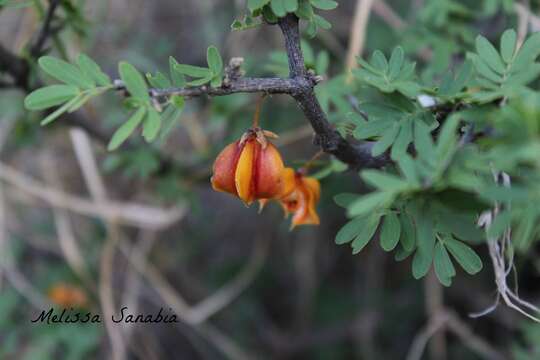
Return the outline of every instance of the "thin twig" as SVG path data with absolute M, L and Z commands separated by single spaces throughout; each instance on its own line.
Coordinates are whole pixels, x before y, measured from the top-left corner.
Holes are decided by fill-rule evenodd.
M 7 165 L 0 163 L 0 179 L 12 186 L 19 188 L 27 194 L 40 199 L 53 206 L 69 210 L 83 215 L 92 216 L 106 220 L 111 219 L 116 219 L 119 223 L 144 228 L 156 230 L 162 229 L 170 226 L 182 218 L 186 211 L 186 207 L 173 207 L 169 209 L 164 209 L 133 203 L 122 203 L 110 201 L 105 204 L 98 204 L 93 201 L 63 192 L 57 189 L 51 188 L 40 182 L 35 180 Z
M 372 0 L 357 0 L 356 8 L 353 23 L 350 29 L 350 37 L 346 62 L 347 80 L 349 83 L 352 79 L 351 70 L 357 67 L 357 63 L 356 58 L 362 54 L 364 47 L 368 22 L 374 1 Z
M 60 0 L 49 0 L 49 4 L 48 9 L 43 22 L 42 26 L 35 43 L 33 45 L 30 50 L 30 54 L 33 58 L 37 58 L 42 55 L 43 49 L 46 42 L 52 33 L 52 29 L 51 25 L 54 18 L 55 13 L 60 3 Z
M 73 228 L 69 219 L 69 215 L 67 211 L 57 207 L 53 207 L 52 210 L 58 238 L 59 247 L 67 263 L 80 278 L 89 286 L 94 287 L 94 283 L 92 280 L 76 238 Z M 49 153 L 44 152 L 41 158 L 41 165 L 45 180 L 50 184 L 56 184 L 61 188 L 61 183 L 57 171 L 58 168 Z

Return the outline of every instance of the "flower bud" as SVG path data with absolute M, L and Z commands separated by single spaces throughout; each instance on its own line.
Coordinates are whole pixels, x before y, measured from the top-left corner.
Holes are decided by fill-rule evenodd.
M 284 165 L 280 154 L 275 146 L 266 139 L 266 137 L 275 137 L 272 133 L 257 128 L 248 130 L 239 141 L 228 145 L 218 156 L 213 166 L 213 176 L 211 180 L 214 190 L 229 193 L 239 197 L 245 204 L 250 205 L 255 199 L 270 199 L 278 197 L 283 193 L 283 177 Z

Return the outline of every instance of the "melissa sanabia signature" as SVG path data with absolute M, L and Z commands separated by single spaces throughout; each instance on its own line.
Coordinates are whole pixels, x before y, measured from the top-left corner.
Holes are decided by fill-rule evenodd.
M 36 318 L 31 320 L 32 323 L 42 323 L 53 324 L 62 323 L 66 324 L 75 323 L 102 323 L 102 315 L 86 311 L 74 310 L 73 308 L 60 310 L 58 309 L 51 308 L 48 310 L 43 310 Z M 117 323 L 178 323 L 179 321 L 177 317 L 170 308 L 169 308 L 167 313 L 161 307 L 158 312 L 153 314 L 149 313 L 142 313 L 136 314 L 130 313 L 127 306 L 120 308 L 120 312 L 111 316 L 112 322 Z

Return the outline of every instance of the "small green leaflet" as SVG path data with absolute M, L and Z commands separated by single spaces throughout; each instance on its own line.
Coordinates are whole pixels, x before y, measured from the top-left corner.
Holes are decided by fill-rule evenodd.
M 113 88 L 110 78 L 102 72 L 101 68 L 94 61 L 84 54 L 80 54 L 77 60 L 77 66 L 50 56 L 43 56 L 38 61 L 40 67 L 45 72 L 54 78 L 64 83 L 64 84 L 51 85 L 38 89 L 27 95 L 24 102 L 25 106 L 28 110 L 42 110 L 60 105 L 62 105 L 41 121 L 41 125 L 46 125 L 59 117 L 66 112 L 73 112 L 77 110 L 92 98 L 97 96 Z
M 95 86 L 94 82 L 88 77 L 77 67 L 67 62 L 50 56 L 44 56 L 39 58 L 38 62 L 40 66 L 46 73 L 60 81 L 61 81 L 67 84 L 75 86 L 79 88 L 86 89 L 91 88 Z
M 536 58 L 540 55 L 540 33 L 536 33 L 530 36 L 524 43 L 518 51 L 516 51 L 517 36 L 515 30 L 508 30 L 503 33 L 500 42 L 500 52 L 484 37 L 478 36 L 476 40 L 476 53 L 468 55 L 473 62 L 477 76 L 476 82 L 483 89 L 472 94 L 472 98 L 479 103 L 487 103 L 503 97 L 510 98 L 514 98 L 519 97 L 523 88 L 528 84 L 536 79 L 540 76 L 540 63 L 535 62 Z
M 364 230 L 368 221 L 366 217 L 357 217 L 349 222 L 340 229 L 336 236 L 335 240 L 336 244 L 341 245 L 347 243 L 351 241 L 360 233 Z
M 435 246 L 434 255 L 434 267 L 436 275 L 442 285 L 447 286 L 447 287 L 451 285 L 452 279 L 456 274 L 455 269 L 449 256 L 447 251 L 442 242 L 439 241 Z
M 270 0 L 248 0 L 248 6 L 249 10 L 253 12 L 254 11 L 259 9 L 270 2 Z
M 139 125 L 142 121 L 146 113 L 147 109 L 144 107 L 139 107 L 129 120 L 128 120 L 118 129 L 117 129 L 109 143 L 108 148 L 109 151 L 116 150 L 122 143 L 126 141 Z
M 420 94 L 421 87 L 418 83 L 414 81 L 415 73 L 415 63 L 410 63 L 405 61 L 403 48 L 397 46 L 393 51 L 389 62 L 382 52 L 377 49 L 373 54 L 369 63 L 359 57 L 358 61 L 361 68 L 353 70 L 353 73 L 360 83 L 372 86 L 384 93 L 389 93 L 398 92 L 408 97 L 413 98 Z
M 401 232 L 401 224 L 399 219 L 397 215 L 392 212 L 384 217 L 383 224 L 381 229 L 380 238 L 381 247 L 386 251 L 392 251 L 397 245 L 399 241 Z
M 76 86 L 70 85 L 52 85 L 35 90 L 24 99 L 25 107 L 29 110 L 41 110 L 61 104 L 73 98 L 79 94 L 79 90 Z
M 84 54 L 80 54 L 77 60 L 77 64 L 84 74 L 86 76 L 92 80 L 96 84 L 99 86 L 108 86 L 112 85 L 110 77 L 104 73 L 96 62 L 94 62 L 91 58 Z
M 159 132 L 161 126 L 161 122 L 160 115 L 154 108 L 148 108 L 148 112 L 146 117 L 143 123 L 143 131 L 142 135 L 147 142 L 152 142 L 157 136 Z
M 144 78 L 138 70 L 132 65 L 126 62 L 120 62 L 118 68 L 120 76 L 125 85 L 126 88 L 132 97 L 138 99 L 143 102 L 148 103 L 150 102 L 150 97 L 148 93 L 148 87 Z
M 467 245 L 451 237 L 449 237 L 444 240 L 447 248 L 452 255 L 455 259 L 465 271 L 471 275 L 473 275 L 481 271 L 483 266 L 480 257 Z
M 223 71 L 223 61 L 218 49 L 214 46 L 210 46 L 207 51 L 207 58 L 208 68 L 185 64 L 178 64 L 174 58 L 170 58 L 171 76 L 172 74 L 174 86 L 184 86 L 175 84 L 180 83 L 184 83 L 184 75 L 191 77 L 193 80 L 184 85 L 193 86 L 201 86 L 210 82 L 212 87 L 219 87 L 222 85 Z
M 333 10 L 337 8 L 339 4 L 335 1 L 331 0 L 310 0 L 312 6 L 321 10 Z
M 356 254 L 362 251 L 362 250 L 369 242 L 372 238 L 376 231 L 378 227 L 380 219 L 380 214 L 374 213 L 367 218 L 364 229 L 359 233 L 353 241 L 351 245 L 353 249 L 353 254 Z

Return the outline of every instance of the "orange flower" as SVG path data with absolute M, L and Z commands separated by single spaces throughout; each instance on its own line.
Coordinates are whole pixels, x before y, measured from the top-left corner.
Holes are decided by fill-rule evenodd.
M 49 299 L 55 304 L 61 307 L 66 308 L 74 307 L 75 308 L 81 308 L 86 306 L 88 301 L 85 291 L 79 287 L 62 283 L 60 283 L 55 285 L 49 290 L 48 295 Z
M 315 207 L 320 199 L 320 184 L 317 179 L 306 176 L 300 171 L 295 174 L 295 189 L 288 195 L 280 200 L 280 202 L 285 212 L 286 216 L 291 213 L 293 214 L 291 226 L 291 230 L 300 225 L 320 225 L 320 220 Z
M 300 225 L 319 225 L 320 221 L 319 217 L 316 211 L 316 206 L 320 198 L 320 182 L 314 178 L 305 176 L 305 170 L 300 170 L 296 172 L 290 168 L 285 168 L 283 179 L 284 184 L 282 193 L 278 200 L 285 212 L 285 217 L 292 213 L 293 214 L 291 226 L 291 230 Z M 260 200 L 261 211 L 266 204 L 268 200 Z
M 284 165 L 280 154 L 275 146 L 267 140 L 267 137 L 277 137 L 274 133 L 257 128 L 252 128 L 245 133 L 240 140 L 227 146 L 218 156 L 214 164 L 213 170 L 212 185 L 215 190 L 229 193 L 239 197 L 247 206 L 257 199 L 269 199 L 279 197 L 283 192 L 283 177 Z

